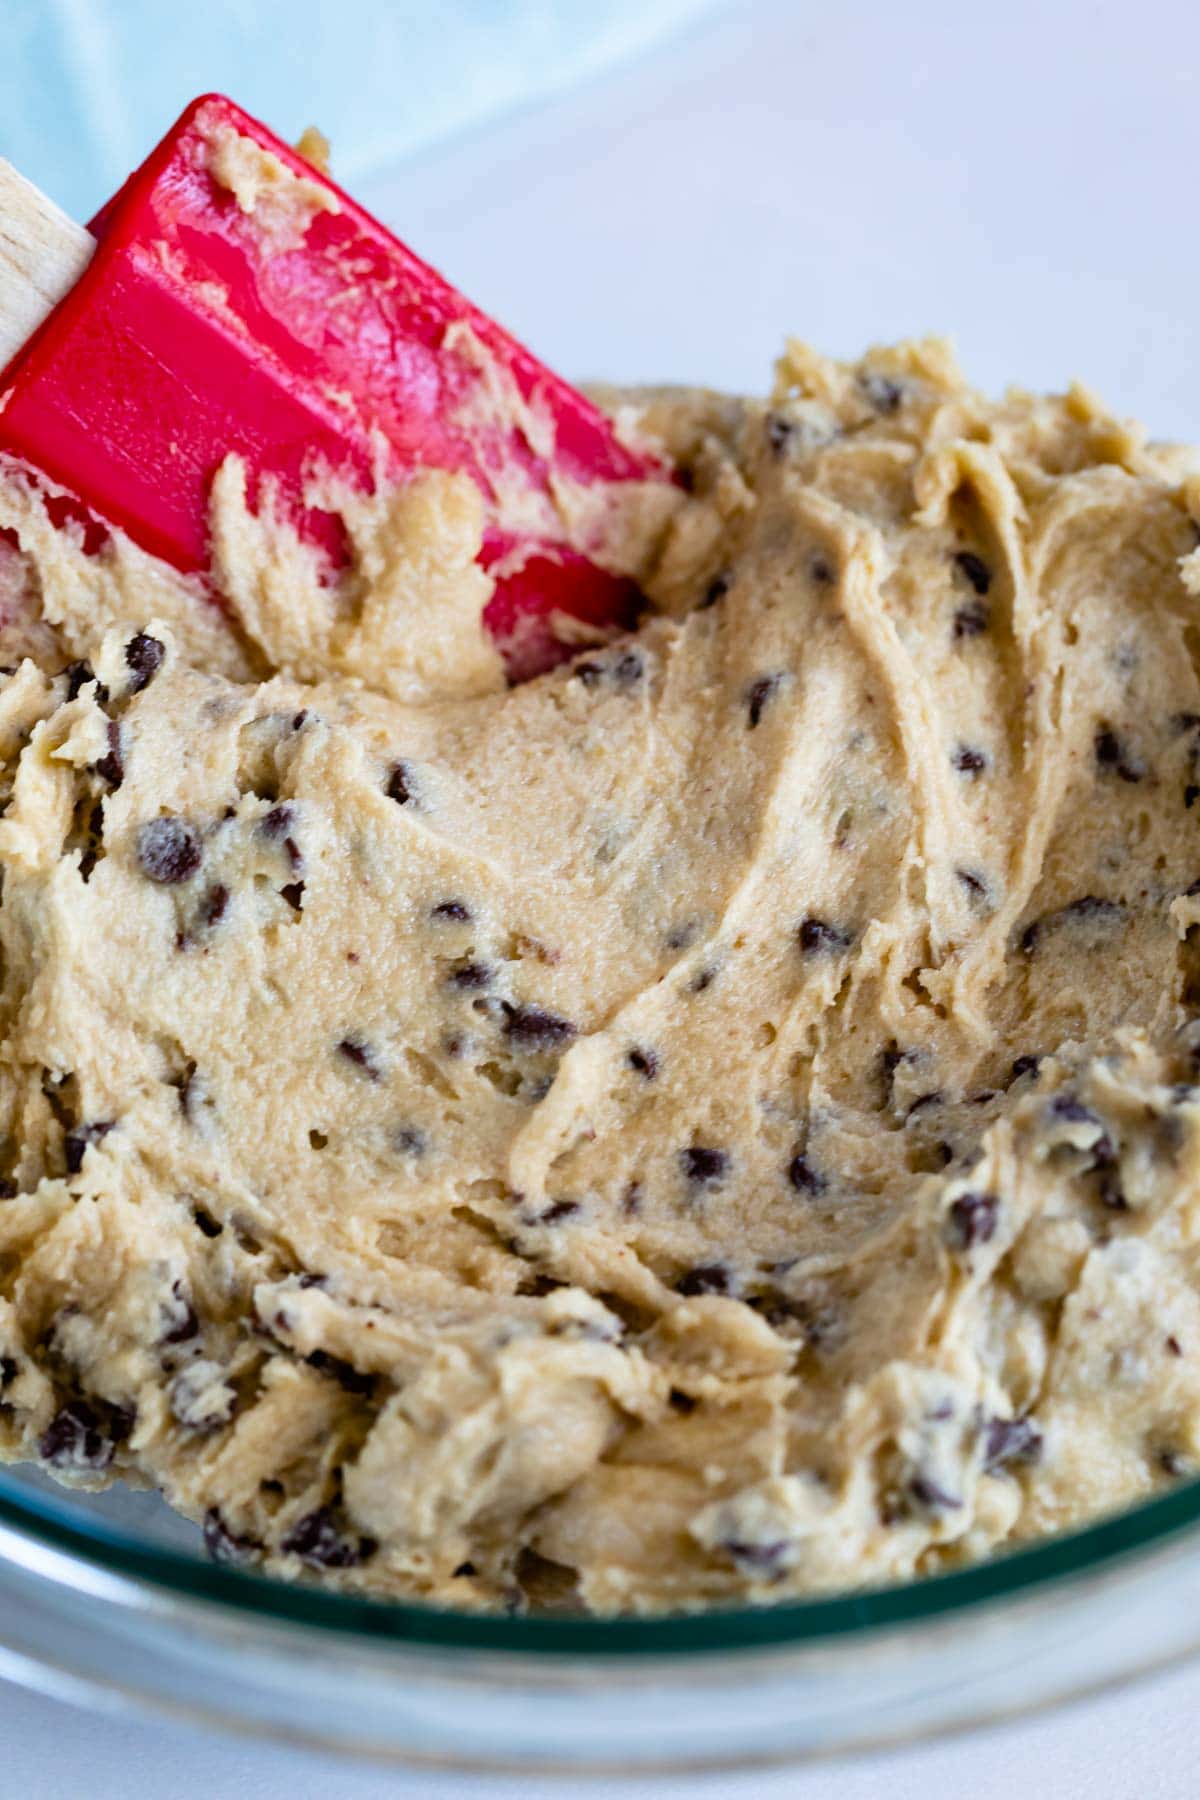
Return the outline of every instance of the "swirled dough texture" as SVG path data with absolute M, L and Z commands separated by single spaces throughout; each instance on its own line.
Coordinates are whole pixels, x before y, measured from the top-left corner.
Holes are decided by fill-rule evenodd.
M 372 1593 L 479 1606 L 695 1607 L 908 1578 L 1139 1498 L 1200 1464 L 1200 1032 L 1200 559 L 1200 481 L 1082 393 L 987 403 L 963 384 L 944 346 L 923 343 L 842 366 L 790 347 L 768 404 L 681 393 L 612 397 L 629 423 L 662 439 L 689 477 L 642 561 L 655 612 L 639 632 L 510 691 L 482 630 L 474 492 L 440 477 L 347 511 L 356 562 L 342 582 L 322 588 L 284 528 L 250 512 L 235 464 L 218 485 L 214 533 L 225 611 L 117 539 L 90 555 L 13 468 L 0 483 L 6 661 L 0 704 L 3 1003 L 0 1384 L 2 1448 L 79 1482 L 146 1481 L 199 1521 L 215 1554 Z

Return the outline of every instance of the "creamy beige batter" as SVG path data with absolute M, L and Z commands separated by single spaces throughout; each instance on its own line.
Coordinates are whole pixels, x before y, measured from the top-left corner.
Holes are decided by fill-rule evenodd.
M 478 620 L 486 600 L 474 490 L 442 476 L 348 510 L 355 567 L 323 589 L 283 527 L 249 515 L 234 463 L 215 492 L 214 539 L 226 611 L 119 539 L 88 556 L 11 467 L 0 482 L 2 820 L 0 1428 L 7 1457 L 38 1457 L 65 1481 L 146 1481 L 203 1525 L 213 1554 L 363 1591 L 471 1606 L 699 1607 L 905 1578 L 1073 1523 L 1146 1494 L 1200 1465 L 1200 896 L 1200 486 L 1183 455 L 1153 450 L 1083 393 L 987 403 L 963 385 L 944 346 L 921 343 L 841 366 L 791 346 L 768 405 L 672 393 L 621 401 L 625 425 L 661 435 L 688 479 L 640 570 L 659 616 L 512 691 Z

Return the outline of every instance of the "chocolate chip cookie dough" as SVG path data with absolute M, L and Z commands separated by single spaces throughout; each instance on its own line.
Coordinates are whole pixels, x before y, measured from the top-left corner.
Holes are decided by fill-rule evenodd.
M 1200 478 L 1088 397 L 980 399 L 932 342 L 837 365 L 792 345 L 766 405 L 692 393 L 610 397 L 627 427 L 660 437 L 685 473 L 675 509 L 639 553 L 653 611 L 639 631 L 512 690 L 483 631 L 478 502 L 451 477 L 345 506 L 355 562 L 340 583 L 322 588 L 284 527 L 251 513 L 235 462 L 213 496 L 220 607 L 118 538 L 88 549 L 12 466 L 2 476 L 1 895 L 0 1428 L 4 1451 L 78 1483 L 147 1482 L 199 1522 L 214 1555 L 363 1592 L 478 1607 L 698 1608 L 908 1578 L 1080 1521 L 1173 1482 L 1200 1465 Z

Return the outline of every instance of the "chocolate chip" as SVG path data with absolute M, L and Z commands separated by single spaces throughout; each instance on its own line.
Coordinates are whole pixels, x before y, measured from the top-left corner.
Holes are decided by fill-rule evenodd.
M 780 458 L 786 455 L 795 431 L 794 423 L 779 412 L 768 412 L 765 421 L 765 432 L 768 444 L 773 454 Z
M 285 884 L 279 889 L 280 895 L 293 910 L 299 912 L 303 910 L 303 899 L 306 884 L 302 881 L 292 883 Z
M 413 798 L 413 786 L 410 765 L 403 761 L 397 761 L 390 769 L 384 788 L 385 795 L 398 804 L 403 805 L 409 803 Z
M 206 1238 L 213 1239 L 220 1235 L 223 1231 L 223 1225 L 212 1217 L 204 1208 L 198 1206 L 193 1209 L 193 1218 L 197 1227 Z
M 779 1578 L 785 1571 L 785 1565 L 792 1547 L 786 1539 L 763 1543 L 730 1539 L 720 1545 L 721 1550 L 731 1558 L 741 1572 L 753 1576 L 758 1575 Z
M 835 578 L 835 569 L 832 563 L 824 556 L 819 554 L 812 557 L 809 564 L 809 574 L 812 581 L 821 586 L 832 584 Z
M 171 1293 L 172 1299 L 171 1310 L 166 1320 L 169 1329 L 165 1330 L 160 1342 L 171 1345 L 190 1341 L 200 1333 L 200 1322 L 194 1307 L 181 1282 L 177 1280 L 172 1283 Z
M 678 1153 L 679 1162 L 686 1180 L 690 1185 L 715 1185 L 725 1178 L 729 1167 L 729 1153 L 723 1149 L 700 1146 L 689 1146 Z
M 295 822 L 295 811 L 291 805 L 284 803 L 272 807 L 261 819 L 259 829 L 266 838 L 274 840 L 285 838 L 291 831 Z
M 131 672 L 128 688 L 129 694 L 138 693 L 148 686 L 162 665 L 165 655 L 165 648 L 161 641 L 148 634 L 139 632 L 125 646 L 125 662 Z
M 1017 1057 L 1011 1065 L 1011 1077 L 1013 1081 L 1018 1080 L 1028 1074 L 1037 1077 L 1043 1059 L 1041 1055 L 1036 1053 L 1026 1053 Z
M 968 1192 L 957 1197 L 950 1206 L 948 1215 L 949 1239 L 954 1248 L 968 1249 L 991 1240 L 995 1233 L 998 1218 L 999 1202 L 997 1196 L 990 1193 Z
M 973 898 L 989 898 L 989 890 L 987 882 L 983 877 L 971 870 L 963 867 L 956 867 L 955 876 Z
M 714 605 L 725 596 L 731 585 L 731 578 L 726 574 L 719 574 L 709 582 L 698 605 L 697 610 L 706 610 Z
M 955 553 L 954 562 L 957 568 L 967 580 L 978 595 L 983 596 L 988 594 L 992 579 L 990 569 L 980 556 L 970 550 Z
M 849 948 L 853 938 L 847 931 L 813 915 L 807 915 L 798 927 L 797 936 L 802 953 L 806 955 L 839 953 Z
M 912 1477 L 908 1485 L 908 1492 L 912 1500 L 925 1509 L 934 1513 L 960 1509 L 963 1503 L 961 1499 L 950 1494 L 928 1475 L 919 1473 Z
M 1059 1093 L 1052 1098 L 1048 1104 L 1047 1111 L 1053 1117 L 1071 1122 L 1099 1125 L 1101 1122 L 1097 1114 L 1090 1109 L 1074 1095 L 1067 1093 Z
M 463 1578 L 471 1578 L 477 1576 L 477 1570 L 475 1564 L 469 1561 L 465 1561 L 456 1566 L 452 1573 L 452 1578 L 456 1579 Z
M 688 985 L 688 991 L 693 994 L 698 994 L 705 991 L 716 978 L 717 970 L 710 966 L 701 969 L 694 975 Z
M 696 1399 L 679 1388 L 673 1387 L 668 1392 L 668 1403 L 672 1409 L 682 1416 L 688 1416 L 696 1410 L 698 1403 Z
M 595 686 L 602 680 L 604 673 L 603 665 L 590 659 L 576 663 L 572 673 L 584 686 L 590 688 Z
M 675 1291 L 684 1297 L 694 1297 L 709 1294 L 727 1294 L 730 1290 L 730 1277 L 728 1269 L 722 1264 L 698 1265 L 681 1276 L 675 1283 Z
M 1108 727 L 1102 727 L 1096 733 L 1094 739 L 1094 752 L 1097 763 L 1103 770 L 1115 772 L 1121 780 L 1130 783 L 1140 782 L 1146 774 L 1145 765 L 1129 751 L 1117 734 Z
M 633 1047 L 627 1054 L 627 1061 L 630 1067 L 648 1081 L 654 1080 L 659 1072 L 659 1059 L 657 1053 L 649 1048 Z
M 466 905 L 458 900 L 445 900 L 436 904 L 431 910 L 431 919 L 453 922 L 469 922 L 472 916 Z
M 1178 1339 L 1174 1334 L 1169 1334 L 1165 1341 L 1165 1346 L 1169 1354 L 1175 1357 L 1182 1357 L 1183 1353 L 1182 1347 Z
M 1200 786 L 1193 784 L 1189 784 L 1185 786 L 1183 794 L 1185 808 L 1190 809 L 1200 797 Z
M 0 1359 L 0 1390 L 5 1389 L 16 1379 L 19 1372 L 19 1366 L 15 1358 L 4 1354 Z
M 984 1450 L 984 1470 L 990 1473 L 1011 1463 L 1031 1464 L 1040 1459 L 1043 1449 L 1042 1435 L 1027 1416 L 1006 1419 L 997 1416 L 990 1419 L 987 1424 Z
M 222 919 L 227 911 L 230 899 L 230 890 L 225 884 L 217 883 L 209 888 L 200 908 L 200 916 L 202 924 L 212 927 Z
M 109 720 L 106 729 L 107 751 L 94 765 L 97 774 L 114 790 L 120 787 L 124 778 L 125 766 L 120 726 L 116 720 Z
M 787 1166 L 787 1177 L 790 1184 L 796 1191 L 814 1196 L 823 1192 L 827 1185 L 825 1177 L 810 1163 L 805 1153 L 797 1152 Z
M 63 671 L 67 679 L 66 700 L 70 702 L 77 698 L 83 687 L 96 679 L 89 661 L 81 660 L 72 663 Z
M 519 1007 L 504 1001 L 504 1034 L 520 1049 L 549 1051 L 567 1045 L 576 1036 L 576 1026 L 561 1016 L 535 1006 Z
M 463 990 L 479 990 L 489 986 L 493 978 L 493 971 L 489 965 L 478 962 L 469 962 L 454 969 L 447 978 L 450 985 Z
M 311 1367 L 331 1377 L 347 1392 L 362 1396 L 374 1395 L 376 1387 L 376 1377 L 371 1373 L 360 1371 L 347 1361 L 319 1348 L 306 1355 L 305 1361 Z
M 973 602 L 964 605 L 956 610 L 953 620 L 953 638 L 959 640 L 973 638 L 987 633 L 990 627 L 990 609 L 978 602 Z
M 91 1144 L 100 1142 L 113 1128 L 113 1121 L 96 1121 L 69 1131 L 64 1138 L 64 1151 L 67 1174 L 78 1174 L 81 1170 L 86 1149 Z
M 988 767 L 988 756 L 983 750 L 960 743 L 951 755 L 951 764 L 959 772 L 975 777 Z
M 133 1415 L 124 1409 L 77 1398 L 61 1407 L 39 1440 L 39 1455 L 44 1462 L 56 1467 L 84 1468 L 97 1471 L 107 1468 L 112 1461 L 116 1445 L 128 1437 L 133 1425 Z
M 749 728 L 752 732 L 762 717 L 768 701 L 779 685 L 779 675 L 762 675 L 751 687 L 746 697 L 746 711 Z
M 238 1566 L 255 1560 L 262 1547 L 252 1539 L 235 1534 L 225 1523 L 218 1509 L 212 1506 L 205 1514 L 203 1522 L 203 1541 L 209 1557 L 216 1563 Z
M 379 1080 L 381 1072 L 371 1047 L 360 1038 L 348 1036 L 339 1041 L 336 1047 L 338 1053 L 361 1070 L 373 1081 Z
M 874 409 L 882 415 L 893 415 L 900 407 L 903 396 L 902 386 L 893 379 L 877 373 L 868 373 L 860 376 L 860 385 Z
M 332 1508 L 323 1506 L 303 1516 L 283 1539 L 280 1548 L 284 1553 L 296 1555 L 314 1567 L 333 1569 L 356 1567 L 373 1554 L 378 1545 L 370 1538 L 345 1536 L 339 1532 Z
M 191 879 L 201 866 L 203 855 L 200 835 L 194 827 L 180 817 L 168 816 L 152 820 L 140 827 L 137 839 L 137 856 L 139 864 L 148 878 L 159 884 L 176 885 Z
M 542 1225 L 555 1225 L 563 1223 L 568 1219 L 577 1216 L 581 1210 L 579 1203 L 573 1200 L 563 1199 L 554 1202 L 543 1212 L 538 1217 L 535 1222 Z

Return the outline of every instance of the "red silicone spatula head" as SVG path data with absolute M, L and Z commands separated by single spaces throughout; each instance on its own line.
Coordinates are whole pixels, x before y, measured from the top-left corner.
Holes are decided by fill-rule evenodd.
M 637 596 L 631 582 L 593 560 L 586 527 L 565 520 L 603 519 L 605 497 L 629 482 L 671 480 L 660 463 L 621 442 L 608 419 L 441 278 L 313 166 L 225 98 L 210 95 L 195 102 L 92 224 L 99 246 L 86 272 L 0 379 L 0 448 L 43 472 L 145 548 L 190 573 L 208 568 L 208 495 L 214 472 L 230 452 L 244 458 L 255 495 L 266 476 L 302 533 L 336 559 L 339 541 L 333 520 L 305 506 L 305 477 L 323 467 L 370 487 L 384 445 L 389 480 L 431 468 L 466 472 L 486 498 L 487 527 L 482 559 L 498 580 L 486 617 L 517 675 L 556 660 L 552 615 L 562 611 L 598 624 L 628 624 Z

